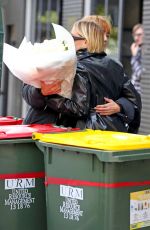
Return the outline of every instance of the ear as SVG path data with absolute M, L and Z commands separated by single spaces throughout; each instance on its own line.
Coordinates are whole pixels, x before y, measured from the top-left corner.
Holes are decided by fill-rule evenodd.
M 87 46 L 87 40 L 85 38 L 84 42 Z
M 87 40 L 83 40 L 83 48 L 87 48 Z

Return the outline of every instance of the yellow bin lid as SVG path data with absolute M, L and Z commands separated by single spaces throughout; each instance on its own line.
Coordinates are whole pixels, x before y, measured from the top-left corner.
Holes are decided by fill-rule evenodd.
M 86 131 L 71 132 L 63 133 L 45 134 L 37 133 L 33 133 L 33 137 L 31 137 L 35 140 L 39 140 L 43 142 L 44 142 L 67 145 L 71 146 L 75 146 L 88 148 L 106 150 L 115 150 L 119 151 L 126 150 L 131 150 L 146 149 L 150 148 L 150 136 L 148 135 L 144 135 L 132 134 L 120 132 L 105 131 L 97 130 L 84 130 Z

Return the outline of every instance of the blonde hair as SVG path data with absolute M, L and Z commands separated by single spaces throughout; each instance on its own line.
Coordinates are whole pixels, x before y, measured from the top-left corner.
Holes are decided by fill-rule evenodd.
M 134 25 L 134 26 L 132 30 L 132 34 L 134 35 L 136 31 L 140 28 L 143 29 L 143 25 L 139 23 L 139 24 Z
M 87 21 L 92 21 L 96 23 L 102 27 L 105 33 L 110 34 L 112 29 L 112 24 L 111 26 L 110 18 L 106 16 L 96 15 L 87 15 L 89 16 L 84 16 L 82 19 L 82 20 Z
M 86 39 L 87 44 L 87 48 L 88 52 L 93 53 L 99 53 L 104 51 L 104 32 L 102 28 L 99 25 L 92 21 L 78 20 L 80 21 L 75 22 L 73 26 L 72 30 L 75 30 L 79 35 L 80 36 Z

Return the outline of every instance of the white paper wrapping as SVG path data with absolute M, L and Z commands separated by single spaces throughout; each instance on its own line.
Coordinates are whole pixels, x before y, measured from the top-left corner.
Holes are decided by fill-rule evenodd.
M 25 37 L 18 49 L 8 44 L 4 43 L 3 54 L 3 61 L 15 77 L 19 78 L 23 82 L 38 88 L 41 88 L 41 81 L 44 81 L 45 84 L 50 84 L 50 87 L 52 87 L 53 82 L 57 80 L 62 80 L 61 87 L 61 91 L 59 94 L 70 99 L 71 95 L 73 82 L 76 70 L 76 53 L 75 48 L 74 41 L 71 35 L 65 28 L 61 26 L 56 24 L 52 24 L 54 28 L 56 39 L 46 40 L 42 43 L 36 43 L 32 45 Z

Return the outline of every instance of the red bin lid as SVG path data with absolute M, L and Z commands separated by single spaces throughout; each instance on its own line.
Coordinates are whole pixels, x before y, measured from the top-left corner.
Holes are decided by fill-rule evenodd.
M 1 116 L 0 117 L 0 126 L 7 125 L 17 125 L 22 124 L 23 120 L 24 119 L 18 118 L 16 118 L 12 116 L 3 116 L 5 117 Z
M 79 130 L 78 128 L 72 129 L 74 128 L 67 128 L 63 127 L 55 126 L 51 124 L 33 124 L 31 125 L 10 125 L 0 126 L 0 139 L 4 139 L 19 138 L 27 138 L 32 137 L 32 133 L 34 132 L 47 133 L 66 132 L 69 131 Z

